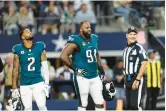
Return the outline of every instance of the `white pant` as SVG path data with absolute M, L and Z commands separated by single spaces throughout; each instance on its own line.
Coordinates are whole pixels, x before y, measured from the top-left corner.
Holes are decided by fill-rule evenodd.
M 88 101 L 88 96 L 90 92 L 91 97 L 92 97 L 95 104 L 104 104 L 104 101 L 102 93 L 103 88 L 102 83 L 102 82 L 99 77 L 99 76 L 95 78 L 91 79 L 87 79 L 83 77 L 79 76 L 76 76 L 77 81 L 73 81 L 75 82 L 75 86 L 78 94 L 80 96 L 79 98 L 81 103 L 80 103 L 82 107 L 87 107 Z M 78 89 L 77 87 L 78 85 Z
M 44 89 L 44 82 L 39 82 L 41 83 L 37 83 L 32 85 L 20 86 L 20 92 L 23 104 L 25 108 L 25 111 L 32 111 L 32 94 L 34 98 L 40 111 L 47 111 L 46 102 L 46 95 Z

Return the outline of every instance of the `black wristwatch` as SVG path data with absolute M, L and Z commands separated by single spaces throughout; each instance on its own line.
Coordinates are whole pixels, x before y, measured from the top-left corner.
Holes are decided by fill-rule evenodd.
M 136 79 L 136 80 L 140 82 L 140 80 Z

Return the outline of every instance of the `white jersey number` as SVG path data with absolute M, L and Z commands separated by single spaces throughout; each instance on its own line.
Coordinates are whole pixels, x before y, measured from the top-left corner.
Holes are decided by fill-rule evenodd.
M 35 62 L 35 58 L 33 57 L 29 57 L 31 58 L 28 58 L 29 63 L 30 62 L 28 66 L 28 71 L 35 71 L 35 67 L 31 67 L 34 63 Z
M 86 51 L 86 55 L 88 59 L 87 58 L 88 63 L 91 63 L 95 61 L 96 62 L 97 61 L 96 58 L 96 49 L 93 50 L 95 51 L 89 50 Z M 93 56 L 94 53 L 94 58 Z

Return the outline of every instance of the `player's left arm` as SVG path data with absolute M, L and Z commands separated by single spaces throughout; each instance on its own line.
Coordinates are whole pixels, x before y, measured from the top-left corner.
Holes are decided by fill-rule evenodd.
M 97 60 L 98 70 L 100 71 L 100 75 L 101 73 L 104 77 L 105 75 L 105 74 L 101 61 L 101 59 L 98 52 L 97 51 L 97 56 L 96 54 Z
M 13 77 L 12 82 L 12 88 L 15 89 L 17 88 L 17 83 L 19 76 L 19 58 L 17 54 L 14 54 L 13 66 L 12 75 L 12 79 Z
M 43 70 L 44 75 L 43 73 L 44 76 L 44 79 L 46 84 L 49 84 L 49 73 L 47 61 L 46 51 L 44 50 L 42 53 L 41 58 L 41 62 Z
M 146 70 L 147 63 L 148 63 L 147 59 L 147 55 L 145 50 L 142 48 L 139 50 L 139 54 L 138 55 L 141 62 L 141 66 L 140 69 L 136 78 L 136 80 L 141 80 L 141 79 L 144 74 Z
M 138 56 L 140 61 L 141 61 L 141 66 L 137 75 L 136 79 L 133 83 L 132 88 L 134 90 L 139 88 L 140 81 L 143 76 L 145 72 L 148 61 L 147 63 L 147 56 L 145 50 L 142 48 L 140 48 L 138 52 Z
M 141 64 L 141 66 L 138 74 L 135 81 L 134 82 L 132 86 L 133 91 L 134 90 L 139 88 L 140 81 L 143 76 L 146 69 L 147 63 L 147 61 L 142 61 Z
M 142 61 L 141 64 L 141 66 L 138 74 L 136 79 L 139 80 L 141 80 L 142 76 L 143 76 L 146 69 L 147 63 L 147 61 Z

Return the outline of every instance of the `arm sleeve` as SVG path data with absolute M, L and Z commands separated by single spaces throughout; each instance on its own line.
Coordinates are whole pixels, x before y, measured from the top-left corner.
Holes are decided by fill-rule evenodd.
M 46 84 L 49 84 L 49 73 L 47 61 L 42 61 L 41 65 L 42 63 L 43 73 L 44 79 Z
M 44 79 L 46 84 L 49 84 L 49 72 L 48 65 L 47 61 L 43 61 L 41 62 L 43 73 Z M 42 52 L 45 50 L 46 52 L 46 46 L 44 42 L 40 42 L 40 44 Z

